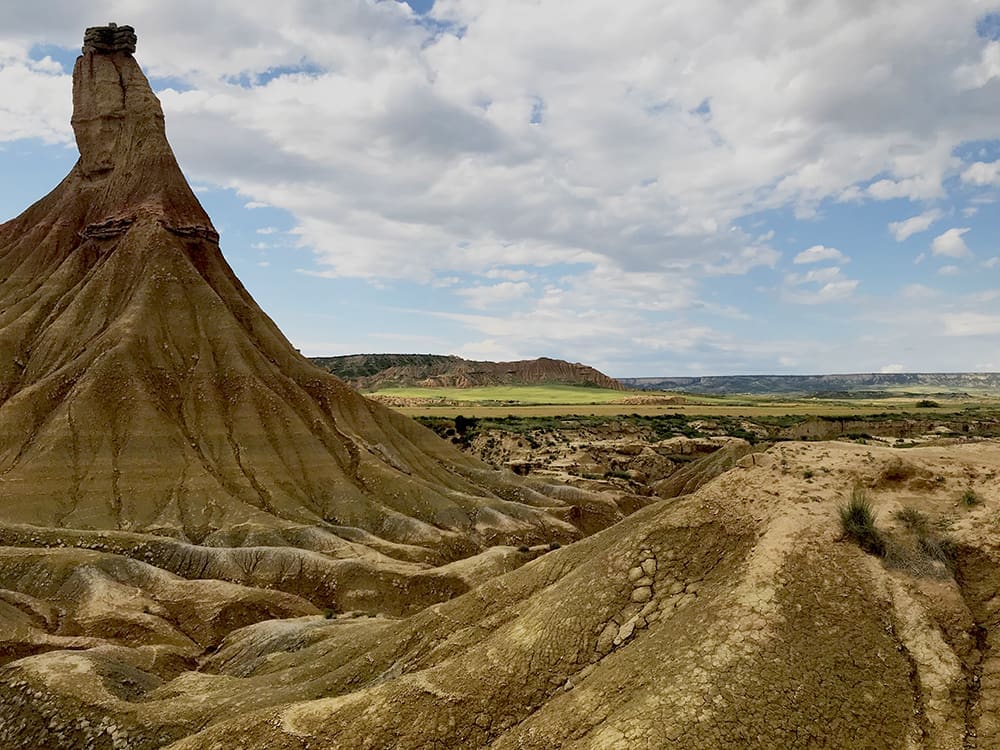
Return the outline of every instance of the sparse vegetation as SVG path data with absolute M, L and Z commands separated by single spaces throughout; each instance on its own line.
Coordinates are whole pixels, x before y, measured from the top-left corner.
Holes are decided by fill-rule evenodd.
M 530 548 L 526 545 L 522 545 L 517 548 L 519 553 L 526 554 L 530 552 Z
M 895 517 L 903 523 L 906 528 L 918 533 L 925 532 L 929 526 L 927 516 L 914 508 L 907 506 L 896 512 Z
M 916 404 L 916 408 L 936 408 L 940 407 L 940 403 L 936 401 L 929 399 L 921 399 Z
M 810 469 L 806 469 L 803 473 L 803 478 L 807 480 L 812 479 L 814 476 L 814 472 Z
M 631 476 L 626 471 L 618 470 L 610 470 L 605 473 L 604 478 L 617 478 L 621 479 L 630 480 Z
M 888 567 L 905 571 L 914 576 L 941 575 L 953 569 L 956 552 L 956 544 L 943 532 L 949 525 L 945 520 L 933 525 L 927 515 L 911 507 L 905 507 L 895 513 L 895 518 L 902 523 L 903 528 L 899 533 L 885 536 L 886 547 L 885 562 Z
M 973 489 L 969 488 L 962 494 L 961 501 L 965 506 L 970 507 L 977 505 L 981 502 L 981 498 L 979 496 Z
M 876 516 L 863 488 L 857 485 L 852 492 L 851 500 L 839 508 L 840 520 L 844 537 L 853 540 L 866 552 L 881 557 L 885 555 L 885 541 L 876 526 Z

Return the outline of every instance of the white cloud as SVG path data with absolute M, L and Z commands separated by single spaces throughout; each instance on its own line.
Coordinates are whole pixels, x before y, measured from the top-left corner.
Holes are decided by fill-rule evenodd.
M 962 181 L 971 184 L 979 186 L 1000 185 L 1000 160 L 990 162 L 976 162 L 972 164 L 963 171 L 961 175 Z
M 537 311 L 544 322 L 530 340 L 539 347 L 561 345 L 626 357 L 630 332 L 675 323 L 691 353 L 685 362 L 711 365 L 714 351 L 739 351 L 748 368 L 798 350 L 774 347 L 751 352 L 685 316 L 723 311 L 705 291 L 713 275 L 755 273 L 754 284 L 780 289 L 782 299 L 796 303 L 845 299 L 859 287 L 838 269 L 792 275 L 782 283 L 772 272 L 780 258 L 765 225 L 739 229 L 772 208 L 821 217 L 827 200 L 938 199 L 950 177 L 985 168 L 959 164 L 954 155 L 959 144 L 995 138 L 1000 109 L 995 70 L 998 48 L 974 35 L 980 5 L 936 0 L 910 4 L 848 3 L 749 4 L 736 15 L 726 0 L 634 1 L 616 7 L 610 24 L 607 2 L 544 0 L 508 5 L 475 0 L 438 0 L 424 26 L 399 2 L 288 0 L 278 14 L 263 0 L 224 0 L 211 4 L 180 0 L 170 4 L 131 3 L 129 20 L 140 33 L 138 59 L 153 76 L 175 76 L 173 90 L 161 92 L 172 142 L 186 172 L 199 183 L 234 189 L 248 208 L 281 208 L 293 214 L 294 238 L 316 255 L 312 271 L 330 278 L 405 279 L 430 285 L 480 275 L 483 281 L 461 298 L 499 313 L 513 305 L 513 326 L 470 322 L 479 340 L 512 352 Z M 83 27 L 122 10 L 111 0 L 79 2 L 12 3 L 0 33 L 0 142 L 29 136 L 69 143 L 69 80 L 52 62 L 31 62 L 27 50 L 38 41 L 78 48 Z M 889 225 L 898 241 L 931 227 L 928 212 Z M 965 245 L 961 233 L 936 254 L 957 257 Z M 531 280 L 534 292 L 486 291 Z M 871 368 L 895 357 L 880 351 Z
M 257 234 L 262 235 L 273 235 L 279 231 L 276 227 L 267 226 L 269 227 L 258 228 L 256 231 Z
M 962 258 L 971 257 L 972 254 L 962 237 L 971 229 L 966 227 L 964 228 L 952 228 L 935 237 L 931 245 L 931 251 L 933 255 L 956 258 Z
M 522 298 L 531 291 L 531 285 L 523 281 L 506 281 L 490 286 L 475 286 L 457 290 L 455 293 L 464 298 L 470 307 L 474 307 L 481 310 L 496 305 L 504 304 Z
M 987 335 L 992 336 L 1000 334 L 1000 315 L 969 312 L 944 315 L 943 320 L 945 334 L 952 336 L 982 336 Z
M 456 290 L 456 293 L 465 299 L 468 305 L 474 308 L 483 309 L 500 304 L 508 303 L 522 298 L 530 292 L 531 288 L 527 282 L 508 282 L 491 285 L 477 286 Z
M 140 31 L 140 59 L 153 74 L 178 76 L 194 88 L 163 93 L 169 128 L 181 160 L 197 178 L 240 189 L 250 205 L 286 208 L 299 219 L 300 236 L 334 276 L 404 275 L 427 260 L 463 271 L 478 265 L 439 248 L 469 243 L 467 256 L 483 252 L 482 245 L 521 248 L 531 266 L 540 258 L 591 256 L 630 270 L 655 270 L 679 262 L 699 264 L 711 272 L 743 273 L 751 261 L 770 266 L 775 251 L 766 248 L 748 260 L 746 239 L 727 232 L 737 220 L 756 211 L 790 205 L 801 213 L 870 181 L 869 196 L 938 196 L 957 142 L 992 133 L 1000 107 L 988 91 L 954 92 L 954 70 L 980 64 L 983 43 L 970 33 L 977 11 L 939 0 L 912 8 L 805 5 L 794 14 L 757 4 L 735 18 L 723 1 L 671 4 L 635 0 L 608 25 L 606 5 L 595 0 L 575 4 L 571 19 L 554 0 L 525 4 L 515 15 L 476 0 L 436 2 L 431 17 L 455 22 L 464 34 L 426 31 L 399 3 L 285 3 L 279 20 L 260 0 L 220 3 L 208 10 L 184 0 L 170 11 L 137 5 L 130 20 Z M 86 7 L 61 2 L 58 13 L 26 9 L 5 22 L 0 38 L 43 33 L 47 40 L 75 46 L 88 19 L 115 6 L 106 0 Z M 260 74 L 280 66 L 303 67 L 306 72 L 269 78 Z M 550 29 L 566 28 L 567 37 L 554 44 Z M 66 133 L 65 116 L 46 116 Z M 837 35 L 815 33 L 817 28 L 839 28 Z M 238 76 L 258 86 L 229 83 Z M 364 252 L 347 253 L 358 239 Z
M 955 276 L 959 275 L 961 271 L 959 267 L 954 265 L 946 265 L 939 268 L 937 272 L 939 275 L 946 276 Z
M 898 222 L 890 222 L 888 226 L 889 230 L 897 242 L 901 242 L 913 235 L 927 230 L 935 222 L 941 218 L 942 212 L 938 210 L 931 210 Z
M 939 296 L 940 291 L 918 283 L 914 283 L 906 286 L 901 290 L 900 295 L 907 300 L 918 301 L 924 301 Z
M 905 372 L 904 365 L 897 363 L 893 363 L 882 366 L 879 370 L 880 373 L 884 373 L 888 374 L 895 373 L 900 373 Z
M 796 264 L 806 264 L 827 261 L 840 262 L 838 263 L 849 262 L 849 258 L 837 249 L 820 245 L 815 245 L 803 251 L 796 255 L 793 261 Z
M 785 276 L 785 286 L 782 297 L 787 301 L 798 304 L 821 304 L 843 299 L 851 296 L 859 285 L 859 281 L 844 277 L 839 267 L 829 267 L 820 269 L 813 269 L 804 274 L 791 273 Z
M 69 76 L 64 74 L 60 66 L 47 57 L 40 61 L 28 59 L 26 48 L 0 42 L 0 142 L 29 138 L 38 138 L 47 143 L 70 143 L 73 137 L 69 124 L 71 112 L 71 81 Z
M 523 269 L 494 268 L 487 271 L 483 274 L 486 278 L 495 279 L 502 279 L 510 281 L 522 281 L 532 279 L 535 275 Z

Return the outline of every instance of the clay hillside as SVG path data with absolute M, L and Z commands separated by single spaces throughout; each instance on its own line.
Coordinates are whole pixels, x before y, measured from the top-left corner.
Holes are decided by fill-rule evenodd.
M 555 485 L 499 473 L 352 390 L 298 355 L 251 299 L 222 259 L 213 227 L 190 191 L 165 140 L 161 110 L 134 58 L 131 28 L 91 28 L 74 73 L 74 119 L 81 159 L 59 188 L 0 230 L 0 747 L 54 750 L 340 750 L 349 749 L 631 750 L 747 748 L 867 748 L 957 750 L 1000 746 L 1000 442 L 936 436 L 905 450 L 884 444 L 672 438 L 644 446 L 623 442 L 607 449 L 630 459 L 630 486 L 644 470 L 650 483 L 630 495 L 611 481 Z
M 315 357 L 312 361 L 362 391 L 377 391 L 385 388 L 414 386 L 466 388 L 480 386 L 561 384 L 625 390 L 618 381 L 586 365 L 548 358 L 507 362 L 472 361 L 453 356 L 422 354 L 362 354 L 334 357 Z
M 404 613 L 468 590 L 480 573 L 521 563 L 514 546 L 571 541 L 624 517 L 614 497 L 526 482 L 494 470 L 414 422 L 370 401 L 299 355 L 252 299 L 221 256 L 218 234 L 183 177 L 165 136 L 163 111 L 132 54 L 136 38 L 129 26 L 90 29 L 73 75 L 73 119 L 80 159 L 58 188 L 0 229 L 0 545 L 0 642 L 0 662 L 42 649 L 92 645 L 109 632 L 130 642 L 160 641 L 196 651 L 240 623 L 322 609 Z M 448 565 L 471 555 L 472 564 Z

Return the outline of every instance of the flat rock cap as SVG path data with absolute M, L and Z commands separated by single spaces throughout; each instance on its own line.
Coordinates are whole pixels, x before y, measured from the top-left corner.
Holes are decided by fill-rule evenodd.
M 136 49 L 137 38 L 134 28 L 128 25 L 120 26 L 114 23 L 110 23 L 106 26 L 90 27 L 86 29 L 84 36 L 83 53 L 112 54 L 116 52 L 134 53 Z

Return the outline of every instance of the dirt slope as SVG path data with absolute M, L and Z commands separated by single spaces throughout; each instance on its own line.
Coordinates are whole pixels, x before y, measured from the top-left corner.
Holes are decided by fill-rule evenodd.
M 456 356 L 392 354 L 364 354 L 336 357 L 313 357 L 313 362 L 363 391 L 374 391 L 391 387 L 419 386 L 424 387 L 455 387 L 462 388 L 482 386 L 560 384 L 591 386 L 617 390 L 625 390 L 621 383 L 589 366 L 545 357 L 535 359 L 506 362 L 476 361 L 466 360 Z
M 1000 469 L 1000 444 L 896 450 L 835 443 L 786 443 L 751 457 L 686 498 L 657 502 L 612 527 L 405 619 L 325 620 L 316 615 L 256 624 L 232 632 L 197 670 L 178 671 L 149 649 L 125 648 L 53 652 L 19 660 L 1 672 L 0 726 L 38 747 L 108 747 L 197 749 L 247 747 L 292 748 L 710 748 L 727 747 L 942 748 L 993 747 L 1000 743 L 1000 663 L 993 655 L 999 631 L 995 593 L 1000 583 L 1000 498 L 993 480 Z M 837 509 L 857 482 L 866 487 L 887 537 L 903 539 L 904 527 L 894 513 L 906 507 L 919 512 L 954 545 L 950 568 L 930 557 L 881 561 L 840 537 Z M 981 502 L 970 507 L 959 499 L 969 487 Z

